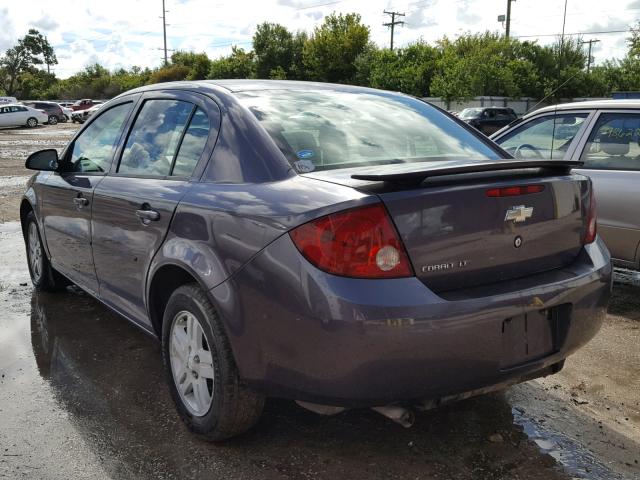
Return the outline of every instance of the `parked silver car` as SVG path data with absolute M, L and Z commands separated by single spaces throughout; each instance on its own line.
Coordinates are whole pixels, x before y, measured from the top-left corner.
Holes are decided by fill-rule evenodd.
M 525 116 L 494 134 L 491 138 L 517 158 L 536 159 L 556 159 L 579 160 L 584 162 L 584 167 L 573 171 L 590 176 L 593 180 L 598 206 L 598 222 L 599 232 L 605 241 L 617 265 L 640 270 L 640 100 L 601 100 L 557 105 L 543 108 Z

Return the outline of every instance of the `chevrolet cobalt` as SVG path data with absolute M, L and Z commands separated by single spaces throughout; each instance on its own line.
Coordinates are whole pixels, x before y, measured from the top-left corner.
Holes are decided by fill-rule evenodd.
M 222 440 L 248 430 L 260 416 L 266 396 L 292 399 L 312 410 L 328 414 L 349 407 L 371 407 L 406 424 L 407 407 L 431 405 L 558 372 L 567 356 L 590 340 L 599 330 L 610 296 L 611 270 L 609 253 L 597 235 L 595 205 L 589 178 L 570 172 L 579 162 L 516 160 L 464 122 L 420 100 L 400 94 L 356 87 L 298 82 L 229 80 L 157 84 L 130 91 L 106 103 L 81 129 L 62 152 L 47 149 L 30 155 L 25 166 L 38 172 L 29 182 L 20 209 L 31 279 L 37 289 L 58 290 L 71 282 L 161 341 L 167 380 L 180 416 L 192 431 L 210 440 Z

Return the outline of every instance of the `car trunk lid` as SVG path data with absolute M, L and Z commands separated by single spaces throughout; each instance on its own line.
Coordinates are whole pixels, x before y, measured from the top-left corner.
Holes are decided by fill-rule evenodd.
M 390 214 L 403 241 L 416 274 L 431 290 L 439 292 L 500 282 L 566 266 L 576 258 L 582 247 L 589 192 L 589 180 L 585 177 L 568 174 L 573 162 L 535 162 L 506 161 L 483 164 L 445 162 L 427 170 L 425 166 L 393 165 L 382 167 L 321 171 L 309 176 L 374 192 L 380 197 Z M 513 187 L 535 186 L 516 195 Z M 512 190 L 495 191 L 500 188 Z

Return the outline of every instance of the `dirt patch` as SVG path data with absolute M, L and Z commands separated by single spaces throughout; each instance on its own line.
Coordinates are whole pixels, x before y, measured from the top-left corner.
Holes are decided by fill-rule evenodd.
M 28 128 L 20 128 L 0 129 L 0 223 L 19 220 L 19 203 L 25 188 L 26 182 L 34 172 L 26 169 L 24 165 L 27 158 L 33 152 L 48 148 L 56 148 L 60 153 L 78 129 L 80 125 L 71 123 L 61 124 L 53 126 L 40 126 L 32 129 Z
M 80 125 L 69 123 L 61 123 L 54 126 L 40 126 L 33 129 L 23 128 L 0 129 L 0 176 L 24 176 L 34 173 L 24 168 L 24 163 L 28 155 L 36 151 L 48 148 L 55 148 L 61 151 L 78 129 Z

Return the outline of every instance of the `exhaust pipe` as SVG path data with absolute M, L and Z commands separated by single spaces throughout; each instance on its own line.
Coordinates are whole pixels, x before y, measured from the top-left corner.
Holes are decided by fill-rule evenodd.
M 406 428 L 410 428 L 414 424 L 415 420 L 415 415 L 413 411 L 409 409 L 403 407 L 397 406 L 384 406 L 382 407 L 372 407 L 372 411 L 373 410 L 379 413 L 393 421 L 401 425 Z

